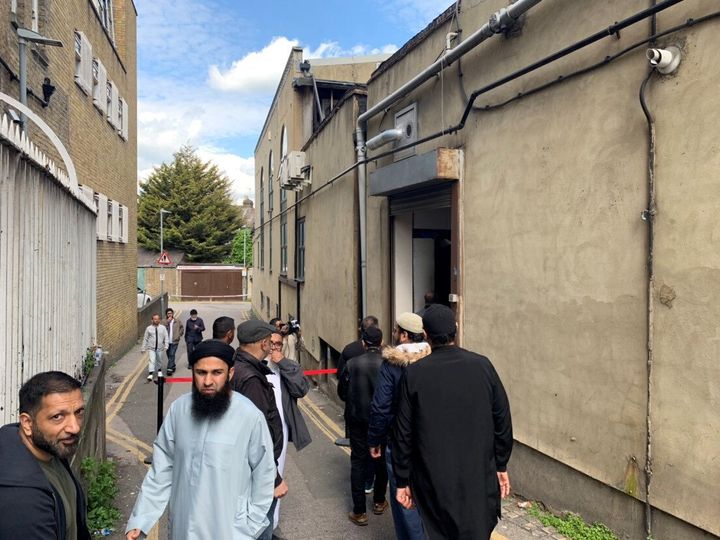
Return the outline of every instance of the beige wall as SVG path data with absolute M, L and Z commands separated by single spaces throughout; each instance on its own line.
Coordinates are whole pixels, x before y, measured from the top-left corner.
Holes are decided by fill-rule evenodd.
M 295 89 L 292 84 L 294 78 L 302 76 L 298 66 L 303 59 L 301 50 L 293 48 L 255 151 L 256 174 L 256 227 L 260 227 L 260 184 L 261 169 L 264 181 L 265 237 L 265 264 L 260 266 L 260 231 L 254 234 L 253 309 L 265 319 L 275 316 L 278 303 L 282 319 L 300 316 L 305 336 L 313 324 L 312 319 L 319 315 L 313 307 L 326 294 L 316 289 L 326 287 L 325 277 L 336 269 L 327 266 L 329 252 L 342 252 L 343 256 L 336 259 L 343 267 L 336 276 L 339 290 L 348 289 L 338 301 L 353 315 L 339 323 L 343 331 L 325 330 L 321 337 L 339 349 L 356 336 L 357 310 L 354 291 L 357 268 L 355 250 L 351 245 L 330 248 L 338 228 L 350 234 L 356 226 L 354 179 L 343 181 L 347 186 L 331 188 L 324 193 L 328 206 L 307 212 L 303 208 L 315 208 L 311 205 L 296 207 L 287 212 L 287 274 L 280 275 L 280 190 L 277 178 L 281 159 L 281 133 L 284 125 L 287 129 L 289 151 L 301 149 L 312 137 L 312 115 L 314 100 L 311 88 Z M 287 208 L 342 169 L 353 159 L 352 128 L 358 105 L 355 98 L 348 103 L 308 146 L 306 162 L 313 167 L 313 186 L 300 192 L 287 192 Z M 377 66 L 380 59 L 349 58 L 345 64 L 342 60 L 310 60 L 312 73 L 317 79 L 365 83 Z M 321 234 L 322 242 L 306 249 L 305 284 L 296 284 L 295 266 L 296 220 L 306 215 L 306 239 L 312 234 Z M 273 213 L 269 214 L 268 168 L 270 151 L 273 151 Z M 312 354 L 319 353 L 319 343 L 316 337 L 313 341 Z M 265 302 L 261 306 L 261 299 L 270 297 L 270 312 Z M 300 290 L 300 307 L 297 303 L 298 286 Z M 335 214 L 336 208 L 343 208 L 343 213 Z
M 355 173 L 350 173 L 339 179 L 333 185 L 322 190 L 312 197 L 302 210 L 306 218 L 306 276 L 302 291 L 303 330 L 308 348 L 316 359 L 321 358 L 319 337 L 339 352 L 349 342 L 357 338 L 359 272 L 357 244 L 358 232 L 357 193 L 357 178 Z M 358 113 L 360 95 L 347 99 L 329 124 L 318 135 L 306 150 L 309 162 L 313 168 L 314 189 L 318 188 L 355 160 L 350 135 Z M 346 139 L 348 144 L 337 144 Z
M 136 186 L 137 182 L 136 121 L 137 102 L 136 65 L 136 13 L 132 0 L 114 0 L 115 32 L 115 45 L 108 39 L 90 0 L 65 0 L 61 2 L 42 2 L 39 31 L 43 35 L 62 40 L 64 48 L 45 47 L 42 53 L 47 58 L 47 65 L 41 61 L 35 46 L 28 46 L 28 89 L 42 98 L 43 77 L 49 77 L 56 89 L 48 107 L 43 108 L 38 99 L 28 96 L 28 105 L 45 120 L 60 137 L 70 154 L 77 171 L 79 183 L 89 186 L 128 207 L 129 211 L 128 244 L 99 241 L 97 247 L 97 340 L 115 359 L 135 342 L 136 294 Z M 76 29 L 86 34 L 92 46 L 93 54 L 101 60 L 129 107 L 129 140 L 124 141 L 93 104 L 92 97 L 84 94 L 74 80 L 75 66 L 74 33 Z M 18 74 L 17 38 L 10 25 L 9 3 L 5 2 L 0 10 L 0 26 L 5 29 L 0 35 L 0 57 Z M 0 67 L 0 91 L 18 97 L 18 85 L 5 68 Z M 61 164 L 51 146 L 36 129 L 30 128 L 31 138 Z M 19 2 L 19 23 L 30 28 L 30 1 Z
M 511 396 L 516 440 L 622 493 L 629 490 L 644 500 L 647 388 L 647 226 L 639 217 L 647 205 L 646 124 L 637 96 L 648 67 L 643 46 L 612 64 L 492 112 L 472 112 L 464 130 L 418 147 L 418 154 L 439 146 L 461 147 L 465 155 L 462 249 L 464 346 L 490 356 L 501 375 Z M 718 272 L 714 209 L 720 191 L 715 180 L 719 157 L 712 134 L 718 122 L 717 92 L 720 76 L 712 57 L 720 42 L 719 20 L 665 38 L 662 43 L 682 43 L 685 57 L 676 76 L 654 79 L 647 97 L 657 119 L 658 140 L 655 316 L 655 363 L 651 382 L 653 475 L 649 498 L 654 507 L 713 534 L 719 534 L 717 485 L 720 481 L 720 469 L 716 466 L 719 394 L 714 383 L 719 377 L 717 328 L 720 322 Z M 462 59 L 463 80 L 468 92 L 647 7 L 647 2 L 566 2 L 547 0 L 531 11 L 519 38 L 492 38 Z M 464 105 L 459 89 L 456 65 L 389 110 L 381 127 L 377 116 L 370 124 L 368 138 L 391 126 L 394 112 L 417 100 L 421 137 L 458 122 Z M 650 22 L 643 22 L 572 56 L 478 99 L 477 105 L 495 103 L 605 57 L 647 35 Z M 449 22 L 386 72 L 370 81 L 369 106 L 431 64 L 443 47 Z M 658 17 L 660 31 L 718 8 L 711 1 L 688 1 Z M 463 7 L 460 23 L 466 36 L 506 2 L 490 1 Z M 382 249 L 369 250 L 368 275 L 387 274 Z M 369 219 L 368 245 L 386 243 L 390 233 Z M 677 296 L 671 308 L 660 302 L 660 286 L 667 285 Z M 383 302 L 391 302 L 387 291 L 377 291 Z

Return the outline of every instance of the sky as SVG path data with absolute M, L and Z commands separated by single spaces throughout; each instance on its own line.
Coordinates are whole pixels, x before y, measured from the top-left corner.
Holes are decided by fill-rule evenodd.
M 341 2 L 334 0 L 306 0 L 302 2 L 285 0 L 135 0 L 138 13 L 138 177 L 141 182 L 158 166 L 172 161 L 174 153 L 183 145 L 192 145 L 202 159 L 216 164 L 232 180 L 234 197 L 239 201 L 246 196 L 254 199 L 254 148 L 292 46 L 303 46 L 305 58 L 345 56 L 394 52 L 450 5 L 452 0 L 364 0 L 360 2 Z

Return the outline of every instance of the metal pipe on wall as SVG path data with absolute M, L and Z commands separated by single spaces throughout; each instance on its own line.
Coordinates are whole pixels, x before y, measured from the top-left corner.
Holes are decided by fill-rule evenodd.
M 367 315 L 367 251 L 366 226 L 367 214 L 366 181 L 367 174 L 366 165 L 367 149 L 365 141 L 365 129 L 368 120 L 384 110 L 421 85 L 478 45 L 493 35 L 501 33 L 508 28 L 523 14 L 543 0 L 518 0 L 518 1 L 494 13 L 484 25 L 456 47 L 452 49 L 409 81 L 359 116 L 356 125 L 356 142 L 357 160 L 359 164 L 358 173 L 358 190 L 360 222 L 360 232 L 361 315 Z

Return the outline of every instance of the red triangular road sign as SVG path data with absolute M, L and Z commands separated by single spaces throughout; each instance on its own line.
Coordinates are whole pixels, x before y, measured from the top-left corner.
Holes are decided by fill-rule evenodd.
M 171 265 L 172 261 L 167 252 L 168 251 L 163 251 L 160 256 L 158 260 L 157 258 L 157 263 L 161 265 Z

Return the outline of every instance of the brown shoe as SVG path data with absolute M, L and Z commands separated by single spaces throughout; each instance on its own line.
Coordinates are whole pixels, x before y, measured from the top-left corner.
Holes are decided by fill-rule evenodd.
M 386 500 L 381 503 L 377 503 L 373 504 L 373 513 L 376 515 L 382 515 L 387 509 L 389 505 L 388 501 Z
M 355 524 L 359 526 L 366 526 L 368 523 L 368 517 L 366 513 L 356 514 L 352 512 L 348 516 L 349 520 Z

